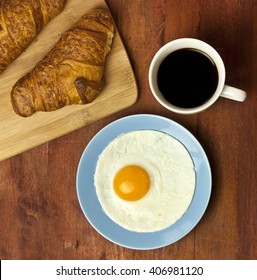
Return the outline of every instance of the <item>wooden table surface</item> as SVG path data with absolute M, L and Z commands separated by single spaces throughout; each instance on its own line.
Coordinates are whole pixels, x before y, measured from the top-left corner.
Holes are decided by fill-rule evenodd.
M 135 74 L 138 85 L 139 97 L 135 105 L 99 121 L 9 159 L 0 162 L 0 259 L 257 259 L 257 121 L 257 0 L 181 0 L 147 0 L 106 0 L 109 6 L 128 52 Z M 199 141 L 205 150 L 211 165 L 213 180 L 211 199 L 206 212 L 200 222 L 190 233 L 180 240 L 164 248 L 152 250 L 140 251 L 124 248 L 108 241 L 93 229 L 84 216 L 79 205 L 76 192 L 76 173 L 81 154 L 89 141 L 100 129 L 116 119 L 136 113 L 145 113 L 156 114 L 170 118 L 187 128 Z M 151 60 L 157 50 L 168 41 L 182 37 L 191 37 L 204 40 L 218 50 L 225 63 L 227 74 L 226 83 L 245 90 L 248 94 L 245 103 L 237 102 L 221 98 L 209 109 L 201 113 L 187 116 L 170 112 L 158 104 L 151 94 L 148 82 L 148 71 Z

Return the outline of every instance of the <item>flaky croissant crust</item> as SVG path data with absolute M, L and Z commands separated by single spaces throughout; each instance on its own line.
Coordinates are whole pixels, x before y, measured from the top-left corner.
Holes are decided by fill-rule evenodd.
M 40 31 L 47 23 L 61 12 L 65 4 L 66 0 L 28 0 L 24 1 L 18 0 L 1 0 L 0 3 L 0 73 L 4 71 L 6 67 L 20 55 L 35 38 Z
M 14 110 L 18 114 L 22 116 L 29 116 L 38 111 L 53 111 L 66 105 L 75 104 L 82 104 L 92 102 L 102 90 L 103 84 L 104 67 L 106 56 L 110 50 L 114 33 L 114 23 L 110 13 L 104 9 L 93 9 L 80 19 L 71 29 L 64 33 L 60 39 L 50 52 L 36 65 L 34 69 L 22 78 L 15 84 L 11 93 L 11 98 Z

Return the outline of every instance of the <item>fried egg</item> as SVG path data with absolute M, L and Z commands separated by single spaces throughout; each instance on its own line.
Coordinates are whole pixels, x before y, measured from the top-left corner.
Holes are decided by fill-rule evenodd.
M 96 167 L 94 178 L 94 182 L 98 198 L 104 212 L 115 222 L 121 226 L 129 230 L 139 232 L 154 232 L 167 228 L 181 218 L 188 208 L 192 200 L 195 189 L 195 174 L 194 165 L 191 157 L 184 145 L 171 136 L 165 133 L 153 130 L 139 130 L 125 133 L 119 136 L 109 143 L 99 156 Z

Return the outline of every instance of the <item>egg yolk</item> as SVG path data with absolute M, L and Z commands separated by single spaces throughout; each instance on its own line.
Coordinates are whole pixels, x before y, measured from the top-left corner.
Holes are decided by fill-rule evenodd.
M 125 200 L 129 201 L 133 201 L 141 199 L 148 191 L 150 186 L 150 179 L 148 173 L 141 167 L 134 165 L 124 166 L 121 170 L 120 169 L 117 173 L 114 178 L 113 184 L 114 188 L 114 190 L 119 197 Z

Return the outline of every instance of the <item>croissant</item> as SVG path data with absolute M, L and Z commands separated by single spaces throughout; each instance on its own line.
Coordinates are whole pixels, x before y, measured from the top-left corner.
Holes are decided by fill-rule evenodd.
M 33 40 L 44 26 L 52 19 L 61 12 L 65 4 L 66 0 L 28 0 L 24 1 L 20 0 L 0 0 L 0 73 L 4 71 L 7 66 L 18 57 Z
M 19 80 L 14 86 L 11 93 L 11 99 L 13 107 L 16 113 L 22 116 L 27 117 L 38 111 L 52 111 L 71 104 L 84 104 L 92 102 L 98 96 L 102 89 L 104 84 L 104 68 L 106 57 L 111 48 L 114 31 L 114 22 L 109 11 L 102 9 L 92 9 L 85 15 L 69 30 L 64 33 L 50 52 L 36 65 L 34 69 Z

